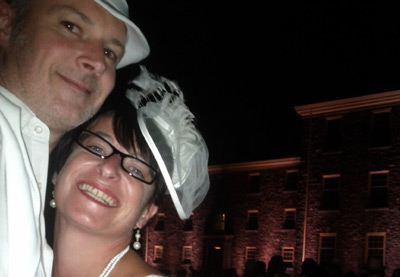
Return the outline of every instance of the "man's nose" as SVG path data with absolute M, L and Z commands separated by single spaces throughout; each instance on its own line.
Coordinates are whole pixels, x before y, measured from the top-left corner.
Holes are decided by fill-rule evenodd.
M 77 61 L 82 70 L 87 73 L 94 74 L 98 76 L 102 75 L 106 69 L 106 64 L 104 51 L 104 47 L 102 43 L 94 41 L 92 42 L 86 41 L 81 43 L 79 50 L 81 51 L 77 59 Z

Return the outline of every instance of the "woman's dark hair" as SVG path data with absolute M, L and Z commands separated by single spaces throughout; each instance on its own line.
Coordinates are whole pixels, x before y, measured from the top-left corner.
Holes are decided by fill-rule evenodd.
M 98 119 L 106 117 L 112 117 L 114 134 L 118 142 L 126 149 L 131 149 L 135 154 L 135 149 L 140 149 L 141 155 L 152 167 L 156 169 L 158 176 L 154 182 L 155 190 L 152 201 L 158 206 L 160 206 L 166 190 L 166 186 L 156 161 L 147 143 L 140 130 L 137 119 L 137 113 L 135 108 L 131 105 L 127 99 L 122 97 L 118 100 L 120 101 L 107 99 L 103 106 L 95 116 L 87 122 L 70 131 L 63 136 L 51 154 L 50 159 L 50 164 L 53 168 L 51 170 L 50 177 L 54 172 L 58 172 L 61 170 L 72 151 L 76 146 L 75 142 L 82 131 L 95 123 Z

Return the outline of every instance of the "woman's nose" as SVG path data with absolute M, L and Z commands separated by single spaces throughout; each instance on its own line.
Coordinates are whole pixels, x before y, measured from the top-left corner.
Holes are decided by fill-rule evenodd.
M 110 178 L 117 178 L 120 176 L 122 168 L 121 167 L 121 157 L 117 154 L 115 154 L 106 159 L 102 160 L 98 167 L 99 172 L 103 177 Z

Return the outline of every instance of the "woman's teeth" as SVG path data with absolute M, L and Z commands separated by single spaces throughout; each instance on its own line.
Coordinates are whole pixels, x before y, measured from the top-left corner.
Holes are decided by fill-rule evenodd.
M 103 192 L 95 188 L 94 188 L 88 184 L 80 184 L 79 187 L 80 190 L 84 192 L 89 196 L 102 203 L 109 206 L 114 207 L 116 206 L 116 204 L 114 200 L 109 196 Z

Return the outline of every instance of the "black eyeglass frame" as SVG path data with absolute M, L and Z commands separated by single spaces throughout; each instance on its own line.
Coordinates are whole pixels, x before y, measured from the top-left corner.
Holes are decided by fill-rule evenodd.
M 82 131 L 76 139 L 75 142 L 84 149 L 90 153 L 104 160 L 107 159 L 116 154 L 121 157 L 121 161 L 120 165 L 122 169 L 132 177 L 150 185 L 151 184 L 157 179 L 158 175 L 158 173 L 151 165 L 144 161 L 138 158 L 124 153 L 115 148 L 113 145 L 101 136 L 95 133 L 88 130 L 82 130 Z M 106 143 L 111 147 L 112 151 L 109 155 L 105 156 L 92 151 L 88 148 L 83 145 L 79 140 L 83 132 L 86 132 L 97 137 Z M 145 165 L 149 167 L 150 171 L 154 172 L 154 176 L 151 181 L 147 181 L 136 176 L 135 176 L 130 172 L 126 169 L 124 168 L 123 163 L 124 159 L 128 157 L 137 160 Z

